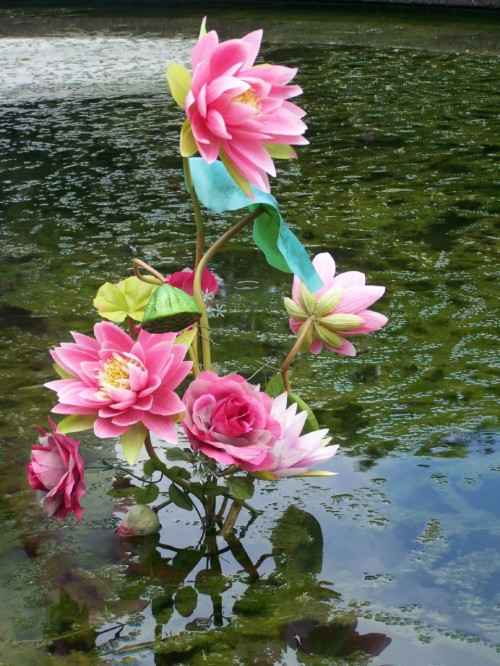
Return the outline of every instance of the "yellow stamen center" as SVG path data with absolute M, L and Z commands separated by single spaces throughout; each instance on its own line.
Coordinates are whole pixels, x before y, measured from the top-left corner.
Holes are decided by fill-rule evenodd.
M 252 106 L 255 110 L 260 110 L 261 106 L 260 100 L 257 94 L 253 88 L 246 91 L 235 97 L 234 97 L 233 101 L 240 103 L 245 104 Z
M 137 359 L 133 357 L 124 357 L 115 352 L 112 357 L 105 362 L 98 371 L 98 382 L 101 390 L 96 393 L 96 397 L 103 400 L 109 400 L 112 389 L 130 389 L 129 369 L 130 365 L 134 365 L 144 371 L 144 365 Z

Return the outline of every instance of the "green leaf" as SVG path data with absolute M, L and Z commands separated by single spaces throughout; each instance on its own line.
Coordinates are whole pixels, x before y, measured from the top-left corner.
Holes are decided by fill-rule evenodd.
M 77 414 L 73 415 L 67 416 L 60 421 L 57 426 L 59 432 L 63 434 L 67 434 L 81 431 L 93 428 L 94 423 L 96 419 L 96 415 L 83 415 Z
M 166 75 L 172 96 L 178 105 L 184 110 L 185 99 L 191 86 L 191 76 L 188 70 L 184 66 L 177 63 L 172 63 L 167 68 Z
M 249 476 L 241 477 L 235 476 L 228 478 L 227 483 L 230 494 L 236 499 L 243 500 L 251 498 L 254 492 L 254 478 Z
M 150 459 L 144 463 L 143 470 L 144 476 L 149 477 L 147 476 L 152 476 L 153 474 L 157 469 L 157 467 L 154 460 Z
M 310 291 L 314 292 L 322 287 L 322 282 L 315 270 L 303 246 L 287 226 L 280 213 L 278 204 L 272 195 L 251 186 L 252 197 L 243 192 L 240 185 L 234 180 L 222 162 L 218 160 L 209 165 L 201 158 L 190 158 L 190 169 L 196 194 L 203 205 L 215 213 L 220 213 L 248 208 L 252 211 L 259 205 L 265 209 L 255 220 L 253 231 L 254 241 L 264 253 L 268 264 L 280 270 L 297 275 Z
M 107 282 L 99 288 L 93 303 L 101 316 L 116 323 L 123 322 L 127 316 L 137 321 L 142 321 L 146 306 L 153 292 L 157 289 L 159 285 L 146 283 L 134 276 L 132 276 L 115 284 Z
M 141 488 L 136 489 L 135 494 L 135 499 L 138 504 L 148 504 L 156 500 L 159 494 L 159 489 L 157 485 L 152 483 L 145 486 Z
M 265 391 L 271 398 L 274 398 L 286 391 L 282 376 L 281 374 L 278 374 L 270 380 L 267 385 Z
M 166 459 L 172 462 L 179 461 L 188 461 L 192 460 L 193 456 L 192 452 L 186 449 L 182 449 L 178 447 L 168 447 L 165 451 Z
M 63 379 L 75 379 L 75 375 L 70 374 L 70 373 L 65 370 L 59 365 L 55 362 L 52 366 L 57 374 Z
M 319 429 L 319 425 L 317 420 L 311 408 L 298 396 L 292 392 L 289 395 L 289 401 L 297 404 L 299 411 L 307 411 L 307 418 L 303 430 L 304 433 L 315 431 Z
M 190 511 L 193 509 L 193 505 L 192 501 L 187 492 L 172 483 L 169 488 L 168 494 L 170 500 L 180 508 Z
M 147 429 L 140 421 L 130 427 L 125 433 L 120 436 L 120 439 L 124 454 L 128 463 L 132 465 L 136 463 L 145 440 L 147 432 Z
M 178 477 L 185 480 L 189 480 L 191 476 L 190 472 L 187 470 L 183 468 L 176 466 L 174 466 L 169 470 Z

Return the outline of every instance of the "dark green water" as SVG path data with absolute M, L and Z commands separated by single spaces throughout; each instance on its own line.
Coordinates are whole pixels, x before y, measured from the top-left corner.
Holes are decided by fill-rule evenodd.
M 224 38 L 264 26 L 264 60 L 298 66 L 311 143 L 293 164 L 282 164 L 273 188 L 286 220 L 312 253 L 329 250 L 342 270 L 364 270 L 372 283 L 388 286 L 377 308 L 391 319 L 383 331 L 357 340 L 357 358 L 303 357 L 294 364 L 294 380 L 342 450 L 328 465 L 339 474 L 332 480 L 289 480 L 276 485 L 261 483 L 256 503 L 268 510 L 235 541 L 201 544 L 197 517 L 179 510 L 164 514 L 162 534 L 140 542 L 120 541 L 113 535 L 128 500 L 119 497 L 128 484 L 118 473 L 98 471 L 100 458 L 120 461 L 114 446 L 84 435 L 88 492 L 83 501 L 85 525 L 51 523 L 41 515 L 24 476 L 35 423 L 45 424 L 54 396 L 40 386 L 53 377 L 47 348 L 69 338 L 69 330 L 90 331 L 96 318 L 91 301 L 101 282 L 120 280 L 130 272 L 131 246 L 164 274 L 192 264 L 193 225 L 176 151 L 181 118 L 166 90 L 163 65 L 174 59 L 185 61 L 197 30 L 198 17 L 106 16 L 86 12 L 3 11 L 1 15 L 0 205 L 2 261 L 0 315 L 1 561 L 0 664 L 59 664 L 369 664 L 481 666 L 500 663 L 497 649 L 500 600 L 498 478 L 500 468 L 498 396 L 498 135 L 499 46 L 494 15 L 375 12 L 278 16 L 262 12 L 214 16 L 213 24 Z M 214 319 L 214 354 L 223 371 L 240 371 L 265 383 L 291 343 L 282 298 L 290 292 L 290 278 L 269 268 L 245 235 L 214 260 L 212 268 L 223 281 L 218 300 L 225 314 Z M 208 217 L 208 235 L 214 240 L 227 221 Z

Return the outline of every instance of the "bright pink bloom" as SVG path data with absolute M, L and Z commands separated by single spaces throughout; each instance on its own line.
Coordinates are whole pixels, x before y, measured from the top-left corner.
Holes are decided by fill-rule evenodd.
M 94 326 L 95 339 L 79 333 L 72 333 L 75 343 L 64 343 L 51 351 L 52 357 L 61 368 L 70 374 L 72 378 L 53 381 L 45 385 L 57 392 L 59 401 L 52 411 L 62 414 L 96 415 L 94 431 L 97 436 L 103 438 L 124 435 L 134 424 L 140 424 L 168 442 L 177 443 L 177 432 L 175 423 L 172 417 L 184 411 L 184 405 L 174 390 L 189 373 L 192 363 L 184 360 L 186 349 L 184 345 L 174 344 L 176 333 L 151 334 L 144 330 L 140 331 L 137 340 L 133 339 L 119 327 L 109 322 L 101 322 Z
M 287 408 L 287 394 L 284 393 L 273 399 L 271 414 L 279 422 L 281 429 L 280 436 L 271 448 L 271 452 L 274 458 L 274 463 L 265 470 L 279 477 L 308 476 L 327 476 L 333 473 L 309 470 L 310 466 L 325 461 L 334 455 L 338 449 L 338 445 L 328 445 L 331 439 L 327 437 L 328 429 L 322 429 L 301 435 L 307 416 L 307 411 L 297 412 L 297 404 L 294 403 Z
M 298 334 L 307 320 L 312 320 L 304 340 L 303 349 L 307 349 L 315 354 L 319 353 L 324 345 L 329 351 L 348 356 L 354 356 L 356 351 L 352 343 L 345 339 L 343 335 L 358 335 L 375 331 L 381 328 L 388 320 L 386 316 L 367 309 L 384 294 L 385 286 L 366 286 L 365 276 L 362 272 L 351 271 L 335 275 L 335 261 L 329 253 L 319 253 L 312 262 L 323 283 L 323 288 L 311 294 L 296 275 L 293 280 L 292 299 L 285 298 L 285 306 L 290 317 L 290 327 L 293 333 Z
M 189 441 L 195 450 L 199 450 L 224 465 L 237 465 L 245 471 L 266 470 L 274 461 L 269 449 L 279 436 L 281 431 L 279 423 L 271 416 L 272 399 L 257 387 L 249 384 L 243 377 L 236 375 L 221 377 L 210 371 L 204 371 L 198 375 L 185 392 L 183 399 L 186 411 L 182 425 Z
M 38 444 L 32 446 L 31 460 L 27 468 L 29 485 L 36 491 L 41 506 L 48 514 L 62 520 L 73 511 L 78 521 L 82 523 L 82 509 L 80 505 L 80 499 L 85 494 L 84 469 L 84 464 L 79 452 L 79 442 L 69 437 L 57 432 L 57 426 L 49 417 L 52 433 L 36 427 L 40 435 Z
M 184 140 L 184 155 L 198 151 L 206 162 L 211 163 L 219 157 L 230 171 L 235 170 L 240 178 L 267 192 L 270 188 L 267 174 L 276 175 L 272 157 L 297 157 L 290 145 L 301 145 L 309 143 L 303 136 L 306 126 L 302 120 L 306 112 L 287 100 L 302 93 L 299 85 L 287 85 L 296 74 L 296 68 L 268 64 L 254 65 L 260 47 L 263 31 L 257 30 L 241 38 L 220 42 L 216 31 L 211 31 L 201 37 L 192 52 L 192 82 L 183 102 L 189 125 L 184 131 L 184 137 L 192 135 L 191 143 Z M 182 102 L 182 94 L 177 95 L 173 92 L 178 102 Z M 190 76 L 186 71 L 185 78 Z M 181 136 L 181 152 L 183 147 Z M 185 151 L 191 145 L 191 150 Z
M 181 289 L 191 296 L 194 296 L 194 279 L 195 271 L 189 268 L 186 268 L 181 271 L 175 272 L 173 274 L 166 276 L 166 282 L 172 286 Z M 218 283 L 216 278 L 208 268 L 205 268 L 202 273 L 201 284 L 202 293 L 212 297 L 216 295 L 218 291 Z

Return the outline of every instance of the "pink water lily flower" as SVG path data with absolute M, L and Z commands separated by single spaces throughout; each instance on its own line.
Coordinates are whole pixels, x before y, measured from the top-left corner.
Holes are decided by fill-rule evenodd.
M 303 136 L 306 126 L 302 120 L 305 114 L 302 109 L 288 100 L 302 93 L 299 85 L 288 85 L 297 72 L 295 68 L 267 64 L 255 65 L 263 34 L 262 29 L 252 32 L 242 38 L 220 42 L 216 31 L 205 32 L 203 24 L 200 39 L 192 51 L 192 77 L 186 69 L 178 64 L 169 65 L 167 77 L 174 99 L 185 111 L 187 117 L 181 132 L 181 154 L 187 158 L 198 152 L 209 164 L 220 158 L 237 184 L 249 195 L 253 197 L 248 182 L 267 193 L 270 189 L 268 174 L 276 176 L 273 158 L 291 158 L 297 155 L 290 145 L 301 145 L 309 143 Z
M 186 348 L 183 344 L 174 344 L 176 333 L 151 334 L 142 329 L 136 341 L 117 326 L 109 322 L 101 322 L 94 326 L 95 338 L 78 333 L 72 333 L 75 343 L 64 343 L 51 351 L 51 355 L 61 369 L 68 374 L 69 378 L 49 382 L 45 385 L 57 392 L 59 401 L 52 411 L 61 414 L 92 416 L 95 435 L 101 438 L 120 436 L 125 455 L 130 465 L 136 462 L 148 430 L 171 443 L 177 443 L 176 417 L 185 410 L 183 404 L 174 391 L 191 369 L 192 363 L 184 360 Z
M 297 412 L 297 404 L 293 403 L 287 408 L 287 393 L 284 393 L 273 399 L 271 414 L 280 424 L 281 432 L 279 437 L 271 448 L 271 453 L 275 461 L 265 470 L 276 477 L 315 476 L 332 476 L 333 472 L 309 470 L 312 465 L 323 462 L 335 455 L 339 447 L 338 445 L 329 445 L 328 429 L 322 429 L 303 434 L 302 433 L 307 417 L 307 411 Z
M 320 253 L 313 260 L 313 264 L 323 283 L 323 287 L 314 293 L 310 292 L 296 275 L 293 280 L 292 299 L 285 297 L 285 307 L 290 317 L 290 328 L 294 334 L 300 334 L 303 326 L 307 327 L 301 349 L 317 354 L 325 346 L 328 350 L 342 355 L 355 356 L 356 352 L 354 345 L 343 336 L 359 335 L 376 331 L 386 324 L 388 320 L 386 316 L 367 309 L 385 293 L 385 286 L 366 286 L 365 276 L 362 272 L 351 271 L 335 275 L 335 261 L 329 253 Z
M 41 428 L 36 427 L 40 435 L 38 444 L 32 445 L 31 460 L 27 467 L 29 483 L 32 489 L 36 490 L 40 505 L 49 515 L 61 520 L 73 512 L 78 520 L 82 523 L 82 509 L 79 501 L 86 491 L 84 476 L 84 464 L 79 451 L 80 442 L 58 432 L 56 424 L 49 418 L 52 432 L 48 432 Z

